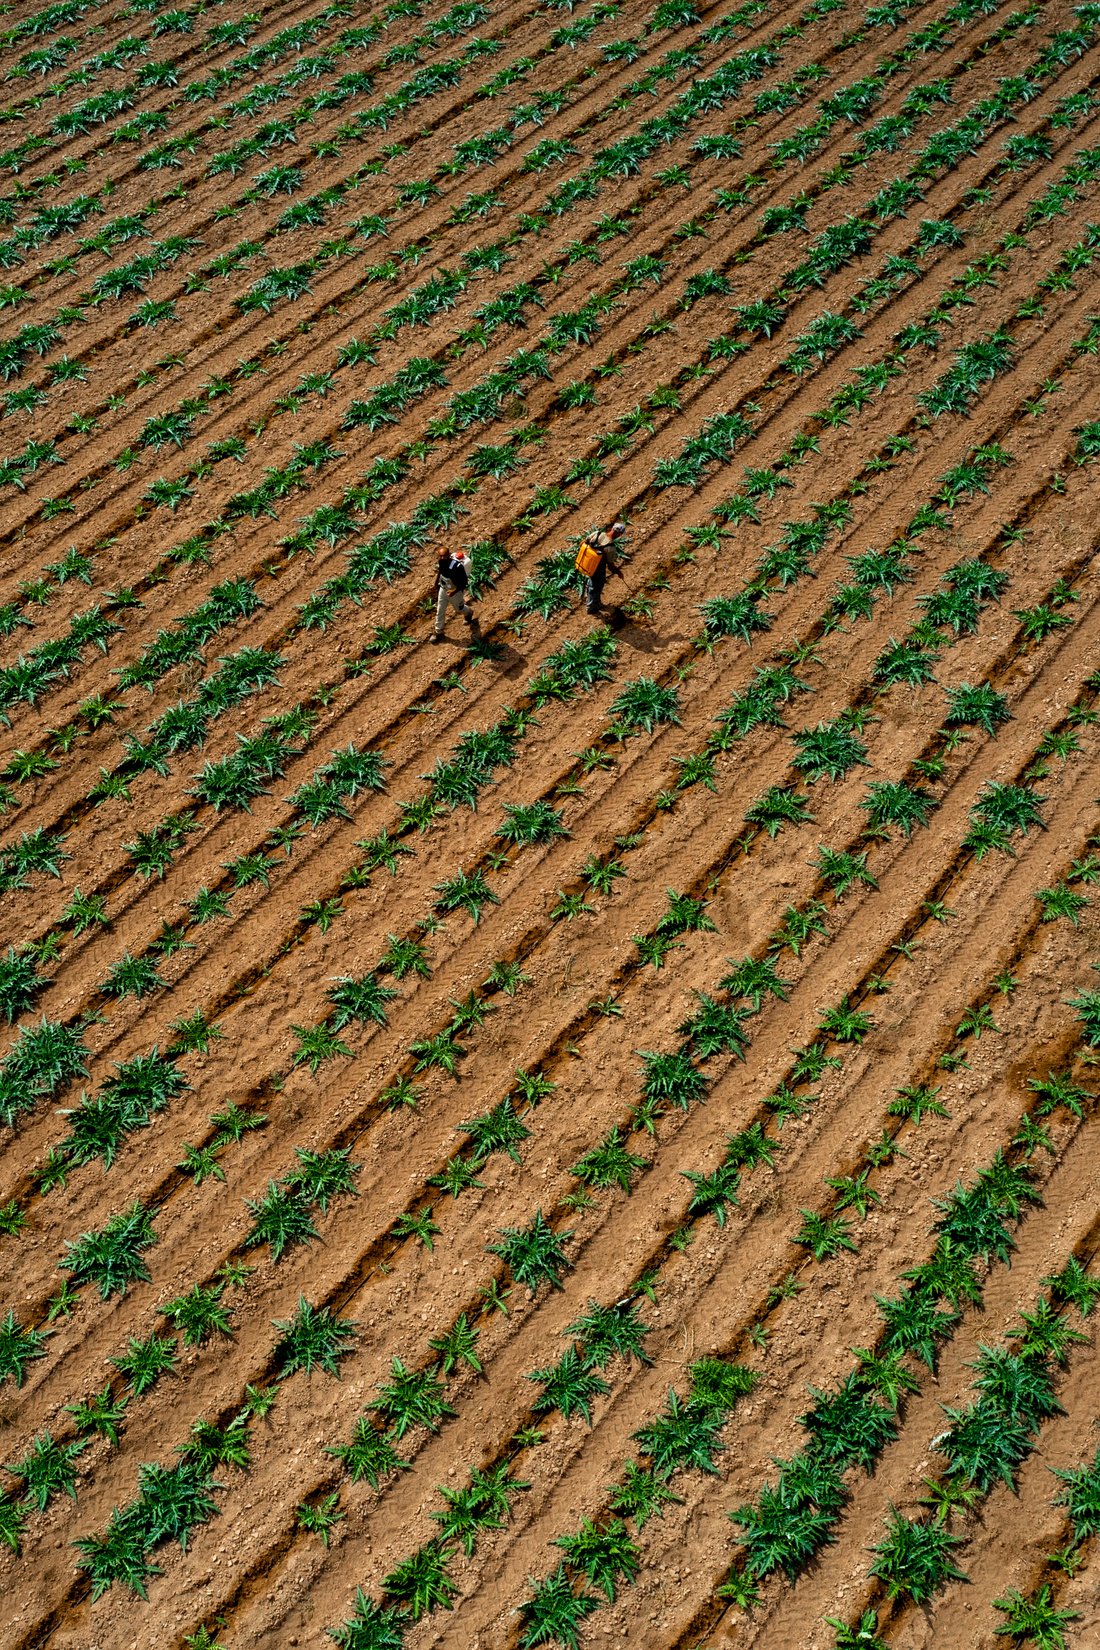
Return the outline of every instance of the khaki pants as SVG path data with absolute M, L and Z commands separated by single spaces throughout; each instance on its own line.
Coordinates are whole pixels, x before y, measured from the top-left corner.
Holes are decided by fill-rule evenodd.
M 446 579 L 440 578 L 436 607 L 435 626 L 436 634 L 443 635 L 448 605 L 452 606 L 457 612 L 461 612 L 468 623 L 472 622 L 473 614 L 467 589 L 459 590 Z

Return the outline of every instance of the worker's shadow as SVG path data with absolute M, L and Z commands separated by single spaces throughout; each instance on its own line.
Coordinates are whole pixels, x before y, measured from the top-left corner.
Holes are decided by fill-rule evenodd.
M 500 676 L 513 677 L 528 667 L 528 662 L 515 647 L 494 637 L 491 652 L 485 659 Z
M 665 634 L 639 625 L 619 607 L 607 608 L 605 621 L 617 640 L 636 652 L 650 654 L 661 651 L 667 647 L 688 640 L 687 636 L 679 633 Z

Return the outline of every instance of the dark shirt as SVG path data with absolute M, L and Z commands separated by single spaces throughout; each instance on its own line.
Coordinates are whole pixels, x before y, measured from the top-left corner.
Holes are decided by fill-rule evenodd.
M 468 574 L 465 560 L 456 559 L 452 554 L 448 553 L 439 562 L 439 578 L 446 580 L 455 590 L 464 591 L 468 586 Z

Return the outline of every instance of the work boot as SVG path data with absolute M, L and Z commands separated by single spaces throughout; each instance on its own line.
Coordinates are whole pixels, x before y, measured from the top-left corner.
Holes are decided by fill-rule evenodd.
M 442 632 L 433 632 L 430 638 L 431 643 L 436 644 L 443 642 L 444 636 Z

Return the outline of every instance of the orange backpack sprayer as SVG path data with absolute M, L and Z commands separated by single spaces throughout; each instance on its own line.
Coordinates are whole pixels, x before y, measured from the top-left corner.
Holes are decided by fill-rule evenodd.
M 602 559 L 601 553 L 586 538 L 579 545 L 575 560 L 575 568 L 583 576 L 587 578 L 591 577 L 599 566 Z

